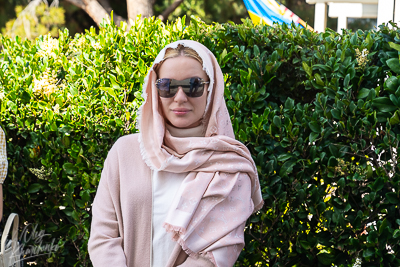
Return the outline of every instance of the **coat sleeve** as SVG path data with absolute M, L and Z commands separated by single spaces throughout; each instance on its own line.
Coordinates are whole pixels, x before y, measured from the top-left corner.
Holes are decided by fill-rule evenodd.
M 112 150 L 111 150 L 105 162 L 97 192 L 92 207 L 92 219 L 90 235 L 88 247 L 90 258 L 94 267 L 107 267 L 111 266 L 116 267 L 123 267 L 127 266 L 125 254 L 123 248 L 123 240 L 122 235 L 120 232 L 117 213 L 120 211 L 119 195 L 118 197 L 119 192 L 112 192 L 117 190 L 111 190 L 110 183 L 118 179 L 119 172 L 117 168 L 118 164 L 112 164 L 112 161 L 117 159 L 117 155 L 112 156 Z

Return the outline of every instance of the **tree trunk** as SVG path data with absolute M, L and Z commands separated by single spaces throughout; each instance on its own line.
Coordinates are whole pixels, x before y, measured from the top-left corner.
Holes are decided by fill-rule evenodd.
M 130 19 L 135 20 L 137 15 L 141 14 L 142 18 L 146 17 L 150 17 L 153 16 L 153 7 L 154 1 L 152 0 L 127 0 L 128 21 Z
M 94 21 L 99 27 L 104 18 L 105 19 L 107 20 L 110 16 L 111 11 L 111 7 L 108 1 L 109 0 L 99 0 L 101 1 L 93 0 L 65 0 L 84 10 Z M 121 21 L 126 21 L 124 18 L 114 13 L 113 15 L 114 21 L 117 26 L 119 26 Z
M 65 0 L 82 9 L 94 20 L 98 26 L 103 20 L 108 18 L 112 9 L 109 0 Z M 155 0 L 127 0 L 128 22 L 130 18 L 134 21 L 139 13 L 143 17 L 150 17 L 154 15 L 153 11 L 153 7 Z M 170 13 L 174 11 L 184 0 L 176 0 L 158 17 L 164 21 L 165 21 Z M 113 18 L 116 25 L 119 26 L 121 21 L 127 21 L 124 18 L 114 13 Z
M 109 0 L 98 0 L 102 7 L 106 10 L 108 14 L 111 14 L 112 10 L 113 10 L 109 2 Z M 120 26 L 120 23 L 124 21 L 125 22 L 126 22 L 126 18 L 124 18 L 121 16 L 120 16 L 114 12 L 113 13 L 113 19 L 114 23 L 118 26 Z
M 94 0 L 83 0 L 83 1 L 85 4 L 85 10 L 90 17 L 94 20 L 97 25 L 100 25 L 101 21 L 102 23 L 105 18 L 107 20 L 109 17 L 109 15 L 107 11 L 102 7 L 98 1 Z

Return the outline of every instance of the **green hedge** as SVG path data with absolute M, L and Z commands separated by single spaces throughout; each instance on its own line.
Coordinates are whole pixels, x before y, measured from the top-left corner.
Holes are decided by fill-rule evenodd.
M 9 162 L 9 173 L 5 185 L 5 215 L 12 211 L 20 214 L 21 222 L 34 223 L 49 236 L 43 238 L 43 244 L 53 239 L 60 247 L 49 255 L 35 258 L 39 266 L 91 266 L 86 248 L 90 230 L 91 206 L 107 152 L 119 136 L 135 132 L 136 112 L 142 100 L 139 93 L 145 76 L 156 55 L 166 44 L 179 39 L 193 39 L 205 44 L 216 56 L 225 74 L 226 84 L 225 96 L 237 138 L 250 148 L 259 171 L 265 205 L 261 211 L 252 217 L 246 230 L 246 246 L 238 261 L 237 266 L 352 266 L 358 257 L 364 266 L 400 266 L 400 180 L 397 151 L 400 138 L 400 62 L 400 31 L 395 24 L 392 29 L 382 25 L 377 31 L 336 33 L 330 30 L 320 33 L 284 26 L 253 26 L 250 22 L 207 25 L 193 17 L 188 27 L 183 19 L 167 25 L 153 19 L 140 20 L 128 31 L 114 25 L 104 25 L 97 34 L 94 29 L 71 38 L 66 29 L 57 40 L 44 36 L 33 42 L 1 37 L 0 66 L 0 124 L 6 131 Z M 28 244 L 35 245 L 37 240 L 29 240 Z

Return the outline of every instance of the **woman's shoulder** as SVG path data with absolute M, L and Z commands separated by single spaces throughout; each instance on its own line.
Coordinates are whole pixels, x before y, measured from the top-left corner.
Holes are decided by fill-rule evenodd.
M 140 134 L 136 133 L 135 134 L 131 134 L 123 136 L 117 139 L 117 140 L 112 147 L 108 154 L 108 157 L 113 157 L 117 156 L 118 157 L 122 156 L 124 157 L 128 154 L 132 155 L 139 154 L 140 156 L 140 147 L 138 139 L 139 139 L 139 135 Z M 138 153 L 135 152 L 137 151 Z
M 123 148 L 127 146 L 131 147 L 134 146 L 139 146 L 139 140 L 138 142 L 139 137 L 139 133 L 133 133 L 135 134 L 130 134 L 119 137 L 115 143 L 114 143 L 113 147 Z

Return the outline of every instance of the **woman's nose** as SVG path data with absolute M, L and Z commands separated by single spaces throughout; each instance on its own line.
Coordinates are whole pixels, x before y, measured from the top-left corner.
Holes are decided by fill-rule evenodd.
M 185 102 L 187 101 L 187 97 L 182 88 L 183 87 L 178 87 L 178 91 L 175 96 L 174 99 L 174 101 L 179 102 Z

